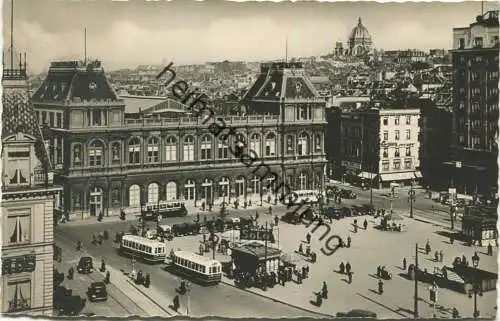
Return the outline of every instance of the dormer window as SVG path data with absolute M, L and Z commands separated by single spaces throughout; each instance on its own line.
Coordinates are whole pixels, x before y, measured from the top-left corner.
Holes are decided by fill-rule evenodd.
M 482 48 L 483 46 L 483 38 L 481 37 L 475 37 L 474 40 L 474 48 Z
M 29 183 L 29 179 L 31 171 L 30 166 L 30 153 L 29 148 L 13 148 L 7 152 L 7 163 L 4 169 L 4 184 L 13 185 L 25 185 Z

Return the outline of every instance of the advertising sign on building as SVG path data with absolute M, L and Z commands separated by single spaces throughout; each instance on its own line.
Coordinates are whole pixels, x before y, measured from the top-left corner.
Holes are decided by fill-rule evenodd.
M 266 241 L 266 240 L 274 244 L 275 240 L 272 229 L 261 229 L 257 227 L 246 227 L 241 229 L 240 234 L 240 239 L 243 240 L 253 240 Z

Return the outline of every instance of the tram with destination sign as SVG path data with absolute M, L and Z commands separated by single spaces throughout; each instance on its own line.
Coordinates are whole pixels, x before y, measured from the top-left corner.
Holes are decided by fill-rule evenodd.
M 187 215 L 188 213 L 183 202 L 175 200 L 169 201 L 162 201 L 151 203 L 147 203 L 141 207 L 141 215 L 144 220 L 158 220 L 160 217 L 164 219 L 168 217 L 182 217 Z
M 166 253 L 166 247 L 164 243 L 157 240 L 154 240 L 134 235 L 124 235 L 121 241 L 120 247 L 119 249 L 120 253 L 129 256 L 142 260 L 149 263 L 159 263 L 165 261 Z
M 178 274 L 194 282 L 205 285 L 216 285 L 221 281 L 222 273 L 222 266 L 219 261 L 187 251 L 176 251 L 164 261 L 169 264 L 168 269 L 172 271 L 173 273 Z

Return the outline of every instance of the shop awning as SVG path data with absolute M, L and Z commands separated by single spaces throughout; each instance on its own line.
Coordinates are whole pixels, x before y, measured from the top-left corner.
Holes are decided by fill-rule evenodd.
M 422 177 L 420 172 L 404 172 L 402 173 L 380 174 L 382 182 L 383 181 L 395 181 L 408 180 L 416 178 Z M 420 174 L 420 176 L 416 175 Z
M 358 174 L 358 177 L 366 179 L 374 179 L 377 175 L 378 174 L 367 172 L 362 172 Z

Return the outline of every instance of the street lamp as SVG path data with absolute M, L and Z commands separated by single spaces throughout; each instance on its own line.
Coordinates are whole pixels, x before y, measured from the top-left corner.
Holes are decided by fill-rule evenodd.
M 409 195 L 410 201 L 410 218 L 413 218 L 413 210 L 414 192 L 413 187 L 414 181 L 415 180 L 411 179 L 410 184 L 410 191 Z
M 470 289 L 468 294 L 471 299 L 473 295 L 474 297 L 474 309 L 473 316 L 474 318 L 478 318 L 480 314 L 480 311 L 478 311 L 477 306 L 477 295 L 482 296 L 482 287 L 480 283 L 476 281 L 477 271 L 478 264 L 480 259 L 476 251 L 472 257 L 472 261 L 474 269 L 473 280 L 472 285 L 472 289 Z

